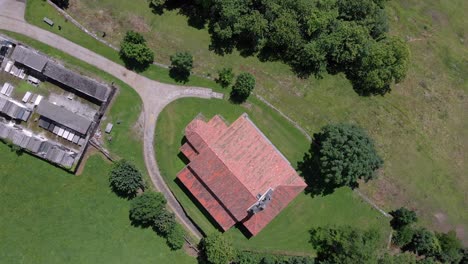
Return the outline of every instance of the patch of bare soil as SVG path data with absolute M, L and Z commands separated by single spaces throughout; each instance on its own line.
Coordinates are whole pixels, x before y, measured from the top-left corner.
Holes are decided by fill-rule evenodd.
M 449 25 L 449 20 L 446 14 L 440 12 L 436 10 L 429 10 L 428 13 L 431 17 L 432 20 L 435 25 L 441 26 L 445 26 Z
M 373 202 L 382 208 L 388 208 L 388 204 L 399 204 L 399 205 L 411 208 L 415 206 L 411 203 L 411 199 L 408 198 L 405 192 L 405 188 L 401 186 L 387 178 L 382 175 L 369 184 L 360 182 L 360 188 L 364 193 L 370 197 Z
M 133 14 L 131 14 L 127 19 L 128 23 L 130 24 L 132 29 L 136 31 L 144 33 L 144 32 L 148 32 L 152 29 L 151 28 L 145 21 L 143 17 Z
M 467 246 L 468 244 L 468 238 L 464 227 L 460 225 L 456 226 L 453 225 L 449 223 L 449 221 L 448 216 L 444 213 L 440 211 L 433 215 L 434 218 L 432 222 L 436 229 L 440 232 L 448 232 L 452 230 L 456 232 L 458 238 L 460 238 L 465 246 Z
M 193 257 L 197 257 L 199 253 L 198 252 L 198 251 L 186 242 L 187 243 L 184 243 L 183 249 L 188 255 Z

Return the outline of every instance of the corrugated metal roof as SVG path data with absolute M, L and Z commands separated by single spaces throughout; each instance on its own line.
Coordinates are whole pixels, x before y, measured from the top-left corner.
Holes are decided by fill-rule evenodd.
M 86 118 L 76 114 L 62 107 L 53 104 L 43 99 L 38 106 L 36 112 L 40 115 L 55 122 L 67 127 L 83 135 L 86 134 L 92 122 L 92 121 Z
M 11 58 L 17 62 L 29 67 L 41 73 L 45 66 L 48 61 L 48 58 L 44 56 L 39 54 L 33 50 L 20 45 L 17 45 L 13 51 Z

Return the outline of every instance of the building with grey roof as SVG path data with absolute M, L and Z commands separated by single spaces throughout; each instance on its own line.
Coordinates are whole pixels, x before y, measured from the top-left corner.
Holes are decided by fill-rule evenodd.
M 45 76 L 70 88 L 76 91 L 94 99 L 100 102 L 105 102 L 108 98 L 110 94 L 110 88 L 98 82 L 67 69 L 62 66 L 52 62 L 49 62 L 45 67 L 43 73 Z
M 92 121 L 86 118 L 76 114 L 62 107 L 53 104 L 43 99 L 38 106 L 36 112 L 44 118 L 48 119 L 47 122 L 53 121 L 54 122 L 62 125 L 82 135 L 86 135 L 91 125 Z
M 41 73 L 47 63 L 49 61 L 47 57 L 44 56 L 39 54 L 33 50 L 23 46 L 19 45 L 17 45 L 13 51 L 13 52 L 10 58 L 16 62 L 35 70 Z
M 31 111 L 25 106 L 20 103 L 10 99 L 0 96 L 0 113 L 1 113 L 13 119 L 19 119 L 17 120 L 27 121 L 31 115 Z

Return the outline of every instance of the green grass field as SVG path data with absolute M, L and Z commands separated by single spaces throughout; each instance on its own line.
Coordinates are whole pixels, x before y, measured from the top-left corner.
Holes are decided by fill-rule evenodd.
M 152 230 L 132 227 L 128 218 L 129 202 L 116 196 L 108 186 L 108 173 L 111 165 L 96 154 L 87 161 L 85 172 L 80 176 L 74 176 L 45 162 L 27 154 L 18 156 L 4 144 L 0 142 L 0 158 L 1 162 L 0 179 L 0 206 L 0 236 L 2 240 L 0 248 L 0 262 L 5 263 L 165 263 L 171 261 L 175 263 L 196 263 L 195 259 L 188 256 L 181 250 L 172 252 L 166 245 L 164 239 L 156 235 Z
M 161 172 L 169 186 L 190 216 L 206 234 L 212 232 L 216 229 L 207 214 L 202 208 L 195 207 L 189 195 L 175 181 L 176 175 L 185 165 L 178 155 L 184 133 L 185 126 L 197 115 L 201 113 L 208 119 L 217 114 L 221 114 L 228 122 L 232 122 L 244 112 L 248 113 L 250 117 L 255 123 L 289 160 L 294 167 L 302 158 L 304 153 L 308 148 L 309 144 L 306 138 L 302 134 L 283 118 L 258 101 L 252 100 L 244 106 L 234 105 L 224 100 L 217 100 L 191 99 L 180 99 L 167 106 L 158 119 L 155 143 L 155 148 Z M 311 198 L 308 194 L 301 194 L 276 218 L 260 233 L 249 240 L 238 230 L 233 228 L 224 234 L 232 239 L 236 247 L 244 249 L 294 254 L 309 254 L 314 252 L 309 242 L 309 230 L 313 227 L 329 224 L 343 225 L 347 224 L 362 228 L 375 228 L 381 232 L 384 241 L 390 229 L 387 219 L 360 199 L 349 188 L 342 188 L 332 195 L 324 197 Z
M 456 229 L 468 244 L 468 223 L 468 199 L 465 192 L 468 188 L 466 153 L 468 146 L 468 122 L 465 114 L 468 110 L 467 94 L 468 88 L 468 59 L 464 10 L 468 10 L 468 2 L 460 0 L 452 1 L 430 1 L 404 0 L 388 2 L 387 7 L 392 35 L 397 35 L 407 40 L 411 50 L 411 61 L 407 78 L 388 95 L 365 98 L 357 96 L 344 76 L 326 76 L 320 80 L 312 78 L 305 80 L 295 77 L 287 66 L 277 62 L 264 63 L 253 57 L 243 58 L 237 52 L 224 56 L 215 55 L 208 49 L 210 38 L 206 29 L 198 29 L 188 26 L 187 18 L 175 11 L 165 11 L 163 15 L 156 15 L 151 12 L 145 0 L 128 1 L 116 0 L 93 1 L 89 0 L 72 1 L 69 11 L 82 23 L 94 31 L 107 31 L 107 41 L 118 44 L 126 30 L 135 29 L 142 32 L 155 52 L 156 60 L 168 64 L 170 55 L 177 51 L 186 50 L 192 53 L 195 59 L 194 71 L 200 74 L 214 76 L 217 69 L 230 65 L 236 72 L 248 71 L 254 74 L 257 80 L 256 93 L 263 96 L 306 129 L 311 135 L 327 123 L 345 121 L 359 124 L 367 130 L 375 140 L 379 151 L 385 160 L 385 166 L 379 179 L 368 184 L 363 184 L 361 189 L 387 211 L 403 205 L 417 210 L 424 225 L 440 230 Z M 29 22 L 35 16 L 42 18 L 42 13 L 28 13 Z

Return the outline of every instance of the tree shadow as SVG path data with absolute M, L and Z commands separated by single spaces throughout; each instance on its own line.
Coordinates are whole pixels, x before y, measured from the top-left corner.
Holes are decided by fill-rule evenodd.
M 201 29 L 205 28 L 209 15 L 201 6 L 196 4 L 191 1 L 177 0 L 170 0 L 166 2 L 164 7 L 168 10 L 173 10 L 178 9 L 180 14 L 185 15 L 188 19 L 188 25 L 197 29 Z
M 132 193 L 124 192 L 120 190 L 119 190 L 114 186 L 111 184 L 109 184 L 110 187 L 113 193 L 114 193 L 119 197 L 123 199 L 130 200 L 136 197 L 137 196 L 137 192 Z
M 190 73 L 191 72 L 183 71 L 180 70 L 175 68 L 171 68 L 169 71 L 169 76 L 177 82 L 182 83 L 187 83 L 189 79 Z
M 129 215 L 129 219 L 131 222 L 131 226 L 140 228 L 145 229 L 153 226 L 152 223 L 143 222 L 138 220 L 134 219 Z
M 304 154 L 303 160 L 298 162 L 298 170 L 308 186 L 306 188 L 304 193 L 309 194 L 313 197 L 318 196 L 323 196 L 327 195 L 332 194 L 337 187 L 331 183 L 327 182 L 320 172 L 319 158 L 319 145 L 314 142 L 312 142 L 309 151 Z
M 133 59 L 127 58 L 126 57 L 121 55 L 120 57 L 124 63 L 125 67 L 130 70 L 140 73 L 148 69 L 150 65 L 150 63 L 146 64 L 142 64 Z

